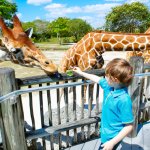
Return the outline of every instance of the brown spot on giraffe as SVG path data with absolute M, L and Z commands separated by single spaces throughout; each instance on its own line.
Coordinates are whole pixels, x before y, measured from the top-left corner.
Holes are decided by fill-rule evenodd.
M 102 42 L 109 42 L 109 41 L 112 37 L 112 35 L 105 35 L 103 36 L 102 37 Z M 110 41 L 112 43 L 116 42 L 115 38 L 113 42 L 113 39 L 112 42 Z
M 106 51 L 111 49 L 111 45 L 108 43 L 104 43 L 103 46 L 104 46 Z
M 124 45 L 122 43 L 119 43 L 115 44 L 113 48 L 117 51 L 119 51 L 123 49 Z
M 117 40 L 113 38 L 109 40 L 109 43 L 113 45 L 117 43 Z
M 145 45 L 141 45 L 138 47 L 142 50 L 145 50 Z
M 125 36 L 119 35 L 115 35 L 114 37 L 116 41 L 120 42 L 123 38 Z
M 130 43 L 133 43 L 135 41 L 135 37 L 131 36 L 126 36 L 126 40 Z
M 129 44 L 129 41 L 125 40 L 122 40 L 122 44 L 126 45 Z
M 139 47 L 139 44 L 137 43 L 133 43 L 133 47 L 136 49 L 140 48 Z
M 136 41 L 139 43 L 145 43 L 146 42 L 146 38 L 144 37 L 138 37 Z

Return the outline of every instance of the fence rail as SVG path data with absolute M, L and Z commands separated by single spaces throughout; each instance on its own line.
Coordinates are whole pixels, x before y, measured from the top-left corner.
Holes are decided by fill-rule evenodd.
M 76 74 L 74 76 L 70 77 L 65 74 L 59 79 L 54 76 L 38 76 L 19 79 L 15 79 L 14 72 L 12 69 L 0 69 L 0 82 L 3 86 L 0 87 L 0 120 L 2 132 L 3 144 L 4 149 L 19 150 L 25 150 L 29 147 L 33 149 L 39 149 L 39 141 L 43 149 L 56 149 L 70 146 L 74 144 L 88 140 L 99 135 L 100 118 L 101 106 L 100 102 L 102 98 L 98 84 L 95 84 L 93 89 L 93 82 L 86 80 L 82 77 Z M 150 84 L 149 80 L 150 72 L 146 72 L 143 70 L 150 70 L 150 65 L 144 65 L 142 58 L 138 57 L 133 57 L 130 61 L 134 68 L 135 77 L 132 84 L 129 88 L 130 95 L 133 100 L 133 110 L 136 121 L 135 122 L 135 130 L 139 122 L 150 119 L 150 98 L 147 93 Z M 100 70 L 87 71 L 87 72 L 101 76 L 105 75 L 104 69 Z M 132 134 L 133 137 L 137 135 L 136 129 Z M 69 87 L 73 88 L 71 93 L 69 93 Z M 38 113 L 34 112 L 38 107 Z M 54 102 L 56 103 L 56 107 L 53 106 Z M 80 108 L 78 102 L 80 98 Z M 62 100 L 64 104 L 62 108 Z M 10 143 L 7 141 L 14 141 Z M 85 88 L 87 92 L 85 94 Z M 44 110 L 46 105 L 46 111 Z

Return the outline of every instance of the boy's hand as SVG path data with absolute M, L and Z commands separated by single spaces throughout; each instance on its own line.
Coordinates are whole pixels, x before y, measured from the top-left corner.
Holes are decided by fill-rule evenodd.
M 111 140 L 106 142 L 102 145 L 103 149 L 104 150 L 112 150 L 115 145 L 114 146 L 113 140 L 112 142 Z
M 74 66 L 73 71 L 77 73 L 81 72 L 81 69 L 79 67 L 75 67 Z

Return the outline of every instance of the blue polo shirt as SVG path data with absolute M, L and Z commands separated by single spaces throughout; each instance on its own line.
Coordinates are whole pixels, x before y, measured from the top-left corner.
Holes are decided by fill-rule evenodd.
M 114 137 L 122 130 L 125 125 L 133 122 L 134 120 L 133 114 L 132 111 L 132 104 L 131 99 L 129 95 L 126 86 L 125 88 L 115 89 L 109 86 L 105 78 L 99 81 L 99 85 L 101 86 L 104 91 L 104 97 L 102 106 L 102 110 L 101 127 L 101 142 L 104 143 L 107 141 L 108 141 Z

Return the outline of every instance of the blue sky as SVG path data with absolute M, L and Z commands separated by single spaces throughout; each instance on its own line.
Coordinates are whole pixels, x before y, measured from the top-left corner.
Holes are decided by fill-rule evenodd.
M 36 19 L 40 19 L 49 21 L 53 21 L 55 19 L 59 17 L 79 18 L 80 18 L 87 21 L 89 23 L 95 28 L 102 26 L 104 24 L 106 15 L 111 9 L 113 7 L 120 5 L 124 3 L 131 3 L 137 1 L 143 2 L 147 5 L 149 5 L 150 4 L 150 0 L 8 0 L 16 3 L 18 7 L 18 11 L 17 14 L 21 21 L 32 21 Z

